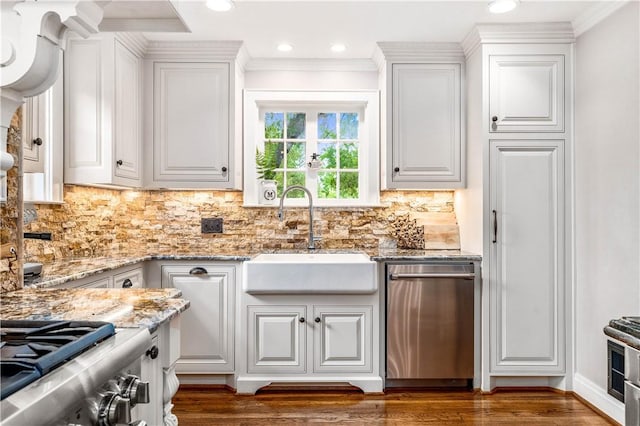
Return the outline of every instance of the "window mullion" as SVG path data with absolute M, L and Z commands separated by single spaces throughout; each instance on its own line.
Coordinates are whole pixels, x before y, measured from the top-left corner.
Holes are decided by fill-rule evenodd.
M 317 127 L 317 117 L 318 111 L 314 109 L 309 109 L 307 112 L 307 147 L 305 160 L 305 164 L 310 160 L 312 153 L 318 153 Z M 318 186 L 317 177 L 317 172 L 307 167 L 306 166 L 307 188 L 315 199 L 318 200 L 318 195 L 317 190 Z

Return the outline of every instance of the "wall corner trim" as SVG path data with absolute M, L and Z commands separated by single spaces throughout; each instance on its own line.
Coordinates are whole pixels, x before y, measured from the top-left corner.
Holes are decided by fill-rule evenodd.
M 630 2 L 630 0 L 610 0 L 608 1 L 601 1 L 595 4 L 573 19 L 571 23 L 576 37 L 578 37 L 605 19 L 623 6 Z

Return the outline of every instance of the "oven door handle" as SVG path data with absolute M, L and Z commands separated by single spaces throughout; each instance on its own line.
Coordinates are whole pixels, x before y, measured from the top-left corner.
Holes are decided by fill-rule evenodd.
M 470 280 L 475 278 L 475 273 L 398 273 L 396 274 L 389 274 L 389 280 L 415 279 L 436 278 L 445 278 L 464 279 L 468 279 Z

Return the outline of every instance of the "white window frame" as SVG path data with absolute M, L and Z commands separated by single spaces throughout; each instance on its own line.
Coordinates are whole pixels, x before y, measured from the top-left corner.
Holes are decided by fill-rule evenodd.
M 359 199 L 329 199 L 314 197 L 314 206 L 354 207 L 379 205 L 380 180 L 379 175 L 380 159 L 379 124 L 379 91 L 272 91 L 244 90 L 244 185 L 243 189 L 244 205 L 250 207 L 273 207 L 258 204 L 258 182 L 255 161 L 256 146 L 262 151 L 264 140 L 264 110 L 296 112 L 300 109 L 328 112 L 358 112 L 360 121 L 358 138 L 359 152 Z M 306 206 L 309 202 L 304 198 L 286 198 L 285 206 Z M 312 189 L 310 183 L 316 185 L 316 179 L 309 178 L 310 173 L 307 168 L 307 186 L 315 195 L 317 188 Z M 309 135 L 317 131 L 315 128 L 306 128 L 307 144 Z

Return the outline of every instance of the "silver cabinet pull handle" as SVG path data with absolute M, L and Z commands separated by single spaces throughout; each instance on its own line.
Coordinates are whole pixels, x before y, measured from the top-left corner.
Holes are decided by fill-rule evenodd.
M 497 218 L 497 214 L 496 210 L 494 210 L 492 211 L 493 215 L 493 238 L 492 243 L 497 243 L 497 237 L 498 227 Z
M 190 275 L 204 275 L 208 274 L 208 272 L 205 268 L 201 267 L 193 267 L 189 272 Z
M 412 279 L 433 278 L 456 278 L 471 279 L 475 278 L 475 273 L 403 273 L 397 274 L 390 274 L 389 277 L 390 280 Z

